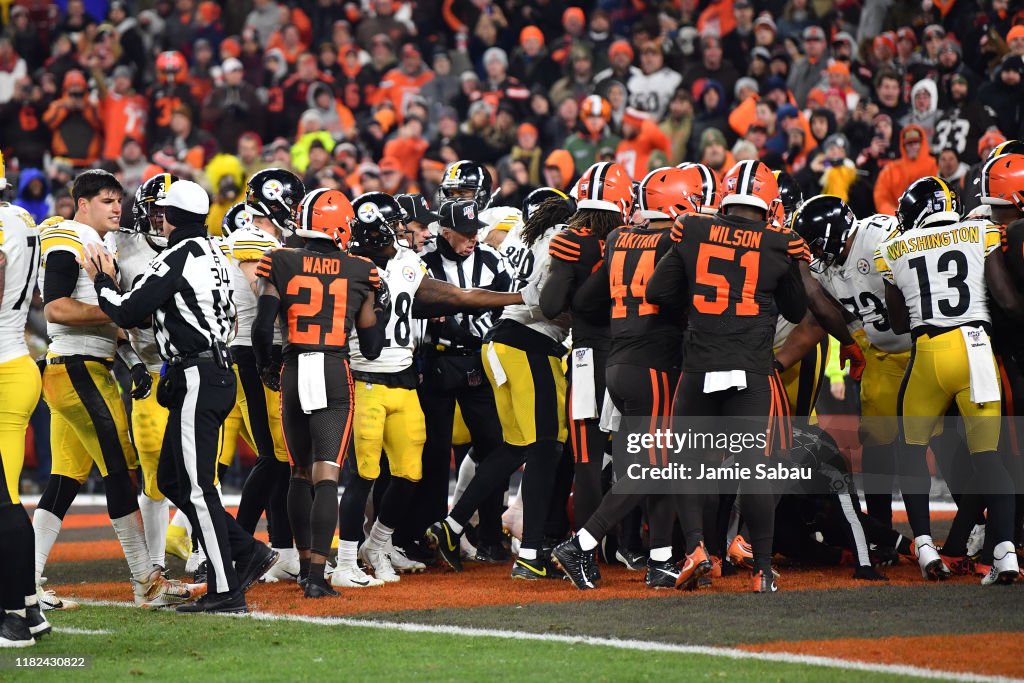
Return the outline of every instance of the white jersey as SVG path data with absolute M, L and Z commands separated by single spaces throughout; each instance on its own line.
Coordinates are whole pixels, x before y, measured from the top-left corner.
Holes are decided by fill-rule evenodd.
M 230 343 L 231 346 L 252 346 L 251 331 L 256 316 L 257 298 L 248 279 L 238 264 L 246 262 L 258 262 L 267 250 L 281 247 L 280 241 L 257 227 L 252 226 L 245 229 L 235 231 L 222 242 L 229 255 L 232 298 L 237 310 L 237 325 L 235 337 Z M 283 343 L 279 327 L 274 325 L 274 345 Z
M 124 291 L 131 290 L 135 283 L 146 271 L 152 261 L 166 245 L 166 238 L 150 236 L 139 232 L 120 231 L 114 234 L 114 240 L 116 247 L 115 257 L 117 261 L 120 288 Z M 146 328 L 133 328 L 127 331 L 133 349 L 139 356 L 150 372 L 160 372 L 163 363 L 155 337 L 155 333 L 152 327 Z
M 550 274 L 549 263 L 549 243 L 552 237 L 564 229 L 564 225 L 551 226 L 529 249 L 523 245 L 524 252 L 515 269 L 511 270 L 511 276 L 517 291 L 530 283 L 535 283 L 538 289 L 542 289 Z M 523 303 L 504 307 L 501 318 L 515 321 L 545 335 L 558 342 L 564 342 L 569 332 L 569 314 L 560 315 L 556 320 L 550 320 L 544 316 L 539 306 L 530 306 Z M 510 234 L 508 239 L 514 239 L 522 245 L 518 230 L 515 235 Z
M 418 326 L 411 315 L 415 294 L 426 275 L 426 268 L 413 250 L 399 247 L 396 256 L 390 260 L 384 270 L 378 269 L 389 289 L 391 300 L 391 313 L 385 329 L 385 343 L 379 357 L 374 360 L 368 360 L 360 353 L 358 336 L 353 334 L 349 341 L 350 359 L 350 368 L 355 371 L 389 374 L 402 372 L 412 366 L 414 350 L 419 340 Z
M 478 234 L 478 241 L 484 242 L 493 230 L 505 231 L 509 235 L 516 226 L 521 226 L 523 222 L 521 210 L 513 207 L 502 206 L 490 208 L 480 212 L 478 218 L 486 225 Z
M 661 119 L 667 108 L 672 95 L 682 82 L 682 75 L 666 66 L 659 70 L 650 74 L 645 74 L 641 72 L 632 74 L 626 84 L 629 94 L 629 102 L 631 106 L 651 114 L 653 119 L 657 121 Z
M 827 292 L 843 305 L 845 309 L 862 323 L 865 334 L 872 345 L 883 351 L 897 353 L 908 351 L 912 344 L 911 336 L 907 334 L 897 334 L 892 331 L 885 305 L 885 293 L 883 276 L 873 265 L 875 251 L 879 245 L 893 235 L 898 225 L 895 217 L 878 214 L 858 221 L 850 238 L 852 243 L 844 265 L 830 267 L 818 279 Z
M 990 322 L 984 271 L 985 257 L 1001 245 L 1001 229 L 987 221 L 973 220 L 914 229 L 894 236 L 879 245 L 875 253 L 875 265 L 885 279 L 900 289 L 909 309 L 911 329 L 926 326 L 952 328 L 970 323 Z
M 524 224 L 520 221 L 509 230 L 504 240 L 498 248 L 506 270 L 510 273 L 511 281 L 511 291 L 518 291 L 525 287 L 535 269 L 534 256 L 530 249 L 524 244 L 521 238 L 521 232 Z
M 0 304 L 0 364 L 29 353 L 25 339 L 26 323 L 36 283 L 40 257 L 40 243 L 39 234 L 32 216 L 22 208 L 3 203 L 0 207 L 0 250 L 6 259 L 2 297 Z
M 59 323 L 47 322 L 47 334 L 51 339 L 49 350 L 56 355 L 85 355 L 112 359 L 115 353 L 118 328 L 113 322 L 89 326 L 67 326 Z M 111 240 L 104 240 L 93 227 L 72 220 L 65 220 L 45 226 L 41 233 L 41 245 L 42 259 L 39 277 L 40 290 L 44 289 L 48 256 L 58 253 L 65 252 L 77 258 L 82 256 L 86 245 L 101 245 L 112 253 L 116 248 Z M 98 298 L 92 281 L 81 267 L 77 267 L 77 282 L 70 298 L 86 304 L 98 305 Z

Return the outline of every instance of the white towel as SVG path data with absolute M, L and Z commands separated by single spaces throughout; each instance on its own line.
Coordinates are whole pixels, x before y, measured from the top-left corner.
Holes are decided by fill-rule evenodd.
M 501 386 L 507 382 L 507 376 L 500 362 L 493 342 L 489 342 L 486 351 L 486 357 L 497 386 Z
M 602 405 L 599 426 L 600 430 L 606 433 L 615 433 L 619 431 L 622 415 L 614 405 L 607 390 L 606 389 Z
M 594 353 L 592 348 L 577 348 L 572 350 L 570 356 L 572 385 L 570 407 L 570 419 L 575 420 L 591 419 L 600 417 L 597 402 L 596 391 Z M 606 404 L 611 402 L 606 399 Z
M 961 330 L 965 343 L 970 374 L 970 393 L 971 401 L 978 404 L 1000 400 L 1000 384 L 988 334 L 983 328 L 962 326 Z
M 309 414 L 316 410 L 325 409 L 327 405 L 326 386 L 324 364 L 324 354 L 316 351 L 311 353 L 301 353 L 298 357 L 298 391 L 300 406 L 304 413 Z
M 744 390 L 747 386 L 746 373 L 742 370 L 731 370 L 727 371 L 714 371 L 705 373 L 704 393 L 712 393 L 732 388 Z

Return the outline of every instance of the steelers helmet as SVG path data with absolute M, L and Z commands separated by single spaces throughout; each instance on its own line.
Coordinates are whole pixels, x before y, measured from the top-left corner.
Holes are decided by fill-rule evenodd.
M 573 203 L 570 197 L 564 192 L 558 189 L 550 187 L 541 187 L 532 191 L 525 197 L 522 207 L 522 219 L 524 223 L 528 220 L 530 215 L 546 201 L 555 198 L 562 199 L 570 207 Z
M 153 235 L 162 235 L 164 215 L 163 208 L 158 208 L 155 212 L 153 209 L 156 201 L 164 198 L 172 183 L 178 181 L 178 177 L 170 173 L 164 172 L 151 178 L 140 185 L 136 191 L 132 208 L 133 216 L 132 231 Z
M 942 179 L 934 176 L 929 176 L 917 180 L 908 187 L 900 198 L 896 212 L 897 223 L 900 232 L 906 232 L 910 230 L 944 222 L 953 222 L 960 219 L 961 207 L 959 194 Z
M 987 159 L 990 160 L 1002 155 L 1011 154 L 1024 154 L 1024 141 L 1018 140 L 1007 140 L 995 146 L 991 151 Z
M 244 202 L 239 202 L 229 208 L 222 221 L 221 230 L 222 237 L 229 237 L 234 231 L 246 229 L 252 226 L 253 222 L 253 215 Z
M 246 194 L 246 203 L 254 215 L 266 217 L 279 229 L 288 233 L 294 232 L 297 227 L 295 214 L 305 194 L 303 182 L 292 172 L 279 168 L 270 168 L 259 171 L 248 180 Z
M 818 195 L 810 199 L 799 208 L 791 220 L 791 228 L 802 237 L 810 249 L 813 259 L 810 267 L 813 272 L 819 273 L 823 272 L 838 260 L 844 248 L 847 239 L 854 227 L 856 218 L 852 210 L 841 198 L 830 195 Z
M 784 213 L 784 225 L 791 228 L 794 217 L 804 200 L 802 191 L 799 185 L 792 175 L 785 171 L 774 171 L 773 173 L 779 188 L 779 197 Z
M 461 160 L 450 163 L 445 170 L 438 191 L 437 206 L 446 199 L 469 198 L 476 203 L 478 212 L 483 210 L 489 202 L 492 188 L 492 182 L 489 174 L 483 166 L 475 162 L 466 160 Z M 472 192 L 471 196 L 465 198 L 455 192 Z
M 351 230 L 350 247 L 355 248 L 379 250 L 393 243 L 402 225 L 406 219 L 406 214 L 397 200 L 392 196 L 383 192 L 368 192 L 358 197 L 351 203 L 354 215 L 350 222 Z

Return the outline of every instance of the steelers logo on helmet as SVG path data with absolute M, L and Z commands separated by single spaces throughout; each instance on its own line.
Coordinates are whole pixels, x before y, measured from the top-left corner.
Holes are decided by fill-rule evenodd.
M 244 229 L 252 225 L 253 221 L 253 214 L 244 208 L 237 212 L 234 218 L 233 224 L 236 229 Z
M 282 183 L 276 179 L 270 179 L 265 182 L 262 187 L 262 194 L 268 199 L 276 201 L 282 200 L 282 197 L 284 188 Z
M 360 221 L 366 223 L 371 223 L 381 216 L 378 206 L 371 202 L 367 202 L 360 205 L 357 210 L 357 216 Z

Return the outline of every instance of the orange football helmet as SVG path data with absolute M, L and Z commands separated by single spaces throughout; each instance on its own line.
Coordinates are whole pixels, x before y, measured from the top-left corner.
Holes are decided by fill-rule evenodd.
M 343 249 L 347 248 L 351 233 L 349 223 L 354 217 L 354 211 L 348 198 L 338 190 L 323 188 L 318 188 L 305 195 L 298 208 L 299 220 L 296 235 L 308 239 L 332 239 Z
M 157 58 L 155 64 L 158 80 L 162 83 L 184 83 L 188 74 L 188 64 L 183 54 L 177 51 L 164 51 Z
M 718 210 L 721 198 L 718 177 L 708 166 L 698 163 L 685 162 L 676 167 L 680 169 L 699 173 L 700 181 L 699 187 L 700 197 L 697 207 L 698 212 L 705 214 L 715 214 Z
M 632 212 L 633 198 L 633 185 L 629 175 L 621 165 L 611 162 L 601 162 L 593 165 L 585 171 L 574 187 L 576 200 L 578 208 L 619 212 L 627 222 Z
M 640 183 L 636 194 L 637 210 L 641 218 L 649 220 L 658 220 L 673 219 L 685 213 L 695 213 L 699 211 L 702 190 L 700 174 L 695 168 L 685 169 L 667 167 L 656 169 L 647 174 Z
M 766 212 L 769 219 L 775 218 L 781 205 L 777 180 L 771 170 L 762 162 L 755 160 L 746 160 L 738 163 L 727 172 L 723 180 L 724 190 L 721 205 L 724 208 L 731 205 L 743 205 L 761 209 Z
M 581 103 L 579 116 L 581 121 L 589 117 L 598 116 L 602 118 L 607 122 L 611 117 L 611 105 L 609 101 L 598 95 L 592 95 L 585 98 Z
M 981 202 L 988 205 L 1012 205 L 1024 213 L 1024 154 L 1004 154 L 987 161 L 983 168 L 981 176 L 981 190 L 980 194 Z

